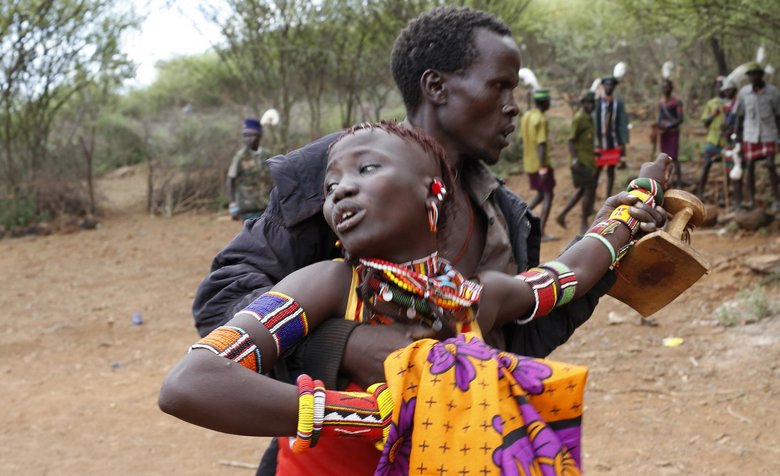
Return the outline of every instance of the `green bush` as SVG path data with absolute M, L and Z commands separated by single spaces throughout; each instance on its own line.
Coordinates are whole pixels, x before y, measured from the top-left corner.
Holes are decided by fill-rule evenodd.
M 17 196 L 0 197 L 0 223 L 4 228 L 9 229 L 30 224 L 37 220 L 35 200 L 31 197 Z

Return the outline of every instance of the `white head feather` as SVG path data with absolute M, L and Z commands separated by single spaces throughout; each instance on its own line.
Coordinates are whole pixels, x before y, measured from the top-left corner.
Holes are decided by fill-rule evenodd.
M 592 83 L 590 88 L 590 92 L 591 91 L 595 93 L 600 85 L 601 85 L 601 78 L 596 78 Z
M 746 74 L 748 67 L 748 62 L 735 68 L 727 77 L 724 81 L 729 80 L 733 82 L 737 86 L 741 83 L 746 79 Z
M 661 69 L 662 71 L 662 75 L 663 79 L 668 79 L 670 78 L 675 66 L 673 62 L 669 61 L 665 61 L 667 62 L 664 62 Z
M 770 64 L 768 64 L 764 66 L 764 71 L 766 75 L 771 75 L 775 72 L 775 68 Z
M 759 64 L 763 64 L 766 58 L 766 54 L 764 46 L 762 44 L 757 50 L 756 56 L 756 60 Z
M 260 121 L 261 125 L 266 126 L 274 126 L 278 125 L 280 121 L 280 117 L 279 112 L 275 109 L 272 108 L 265 111 L 262 116 Z
M 626 63 L 625 63 L 621 61 L 617 63 L 614 67 L 613 72 L 613 76 L 619 80 L 620 79 L 626 74 Z
M 534 73 L 530 69 L 526 68 L 521 68 L 518 72 L 519 79 L 526 85 L 531 87 L 534 91 L 541 88 Z

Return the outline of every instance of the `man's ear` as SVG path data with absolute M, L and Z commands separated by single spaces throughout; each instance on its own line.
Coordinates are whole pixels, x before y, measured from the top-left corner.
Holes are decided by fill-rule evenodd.
M 438 105 L 446 103 L 447 97 L 447 93 L 445 85 L 445 79 L 440 72 L 428 68 L 422 75 L 420 79 L 420 84 L 422 95 L 433 103 Z

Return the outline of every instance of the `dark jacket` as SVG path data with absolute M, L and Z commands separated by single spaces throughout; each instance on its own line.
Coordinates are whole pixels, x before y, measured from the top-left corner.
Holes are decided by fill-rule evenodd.
M 340 257 L 340 252 L 335 246 L 336 237 L 325 221 L 321 211 L 324 202 L 323 185 L 328 146 L 340 135 L 335 132 L 284 156 L 277 156 L 268 160 L 276 186 L 271 193 L 269 206 L 261 217 L 247 222 L 242 230 L 213 260 L 210 273 L 198 287 L 192 310 L 198 332 L 202 336 L 229 320 L 237 312 L 290 273 L 315 262 Z M 611 271 L 586 296 L 555 310 L 548 316 L 524 325 L 509 324 L 503 328 L 508 350 L 526 356 L 544 357 L 569 338 L 576 328 L 590 317 L 599 299 L 615 281 Z M 332 388 L 347 338 L 355 323 L 333 318 L 317 328 L 295 352 L 296 367 L 300 366 Z M 502 184 L 493 192 L 508 225 L 510 237 L 519 272 L 539 263 L 540 235 L 539 219 L 531 215 L 526 203 Z

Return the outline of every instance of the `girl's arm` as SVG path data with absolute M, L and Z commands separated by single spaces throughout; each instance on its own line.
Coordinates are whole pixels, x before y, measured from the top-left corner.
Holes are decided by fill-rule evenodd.
M 478 313 L 480 327 L 484 333 L 497 325 L 539 317 L 550 311 L 555 301 L 559 302 L 565 295 L 568 299 L 580 297 L 592 288 L 614 263 L 619 250 L 631 240 L 636 232 L 631 230 L 629 226 L 612 218 L 608 227 L 600 224 L 593 228 L 597 232 L 588 234 L 561 254 L 556 261 L 562 264 L 546 263 L 515 277 L 498 272 L 481 272 L 479 278 L 484 287 Z M 606 201 L 604 206 L 630 205 L 627 213 L 640 222 L 658 222 L 662 214 L 650 204 L 644 203 L 638 197 L 627 192 L 622 192 Z M 671 158 L 662 153 L 656 161 L 642 166 L 640 177 L 650 178 L 661 184 L 666 185 Z M 578 282 L 572 295 L 567 295 L 563 283 L 572 281 L 571 277 L 564 278 L 567 268 Z
M 220 327 L 196 344 L 191 350 L 167 375 L 159 396 L 159 405 L 163 411 L 193 424 L 228 433 L 257 436 L 276 436 L 295 435 L 298 416 L 298 390 L 296 386 L 279 382 L 261 373 L 274 367 L 279 352 L 283 353 L 293 346 L 322 321 L 330 317 L 343 315 L 352 275 L 352 267 L 342 261 L 328 261 L 314 264 L 293 273 L 276 285 L 270 294 L 261 296 L 227 323 L 228 328 Z

